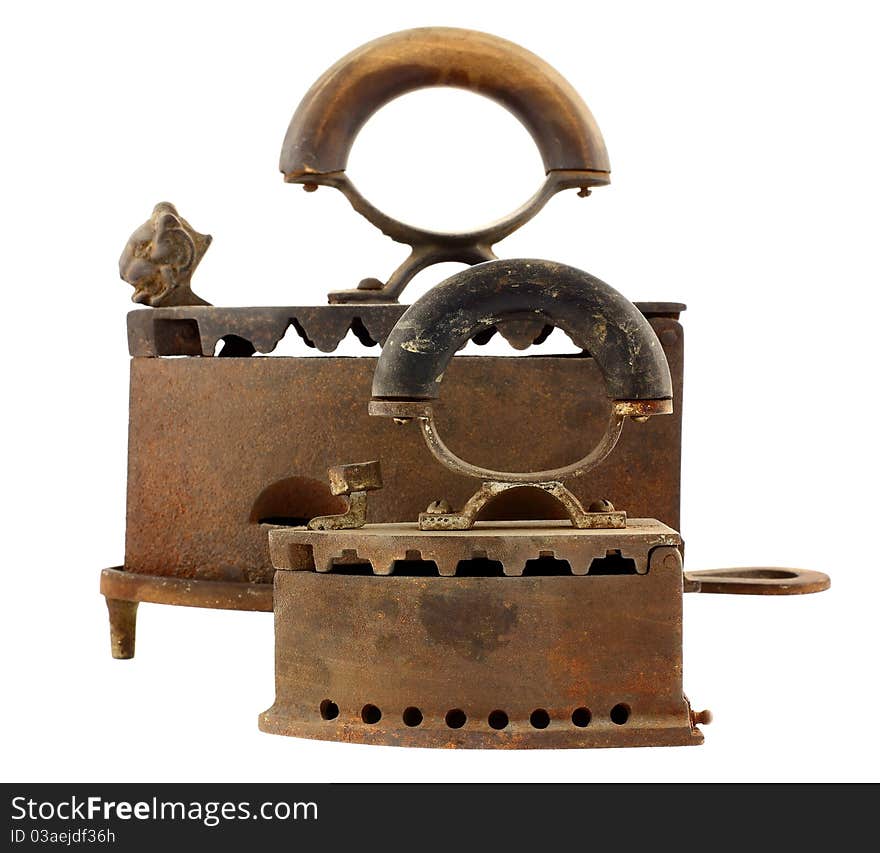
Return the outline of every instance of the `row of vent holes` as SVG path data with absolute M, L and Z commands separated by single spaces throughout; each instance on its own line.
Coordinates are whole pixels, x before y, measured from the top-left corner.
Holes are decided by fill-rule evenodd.
M 617 725 L 624 725 L 629 720 L 631 709 L 627 704 L 619 703 L 612 708 L 609 715 L 612 722 Z M 445 719 L 446 725 L 453 729 L 463 728 L 467 721 L 467 716 L 462 709 L 454 709 L 447 712 Z M 590 724 L 592 717 L 591 711 L 585 707 L 578 707 L 571 713 L 571 723 L 582 729 Z M 378 723 L 382 717 L 382 712 L 376 705 L 366 704 L 361 710 L 361 718 L 364 723 L 372 725 Z M 423 721 L 423 714 L 418 707 L 409 707 L 404 710 L 402 717 L 404 724 L 409 727 L 418 727 Z M 491 728 L 500 731 L 509 725 L 509 717 L 505 711 L 495 710 L 488 715 L 488 723 Z M 550 722 L 550 714 L 544 709 L 535 709 L 530 716 L 530 724 L 537 729 L 546 729 Z M 320 705 L 320 713 L 323 720 L 333 720 L 339 716 L 339 706 L 331 700 L 325 698 Z

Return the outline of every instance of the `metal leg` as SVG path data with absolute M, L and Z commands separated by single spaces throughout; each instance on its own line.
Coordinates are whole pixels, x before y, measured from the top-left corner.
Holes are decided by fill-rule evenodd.
M 130 659 L 135 656 L 136 622 L 138 602 L 106 598 L 106 602 L 109 613 L 110 627 L 111 652 L 113 659 Z

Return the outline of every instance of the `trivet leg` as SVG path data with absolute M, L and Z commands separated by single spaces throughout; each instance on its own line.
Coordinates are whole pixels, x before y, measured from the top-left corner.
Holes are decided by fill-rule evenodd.
M 109 613 L 111 649 L 112 656 L 116 659 L 130 659 L 134 657 L 136 632 L 136 622 L 138 602 L 106 598 L 106 602 Z

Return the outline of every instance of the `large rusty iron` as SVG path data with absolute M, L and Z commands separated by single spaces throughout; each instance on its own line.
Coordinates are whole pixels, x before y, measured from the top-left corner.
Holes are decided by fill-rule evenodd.
M 546 260 L 497 260 L 493 246 L 536 215 L 555 193 L 575 188 L 582 197 L 611 180 L 603 138 L 588 108 L 566 80 L 529 51 L 490 35 L 449 28 L 423 28 L 379 38 L 349 53 L 315 82 L 293 115 L 280 155 L 283 178 L 312 192 L 325 185 L 343 192 L 355 211 L 411 253 L 386 281 L 365 277 L 357 287 L 330 291 L 327 306 L 217 307 L 193 293 L 190 279 L 210 243 L 166 201 L 133 233 L 120 258 L 120 274 L 143 306 L 127 316 L 131 377 L 125 564 L 102 572 L 114 658 L 132 658 L 139 602 L 275 612 L 276 701 L 259 719 L 262 730 L 292 736 L 408 746 L 503 748 L 681 745 L 701 743 L 709 711 L 693 711 L 683 691 L 682 600 L 683 593 L 790 595 L 827 590 L 829 577 L 813 570 L 754 567 L 685 572 L 679 525 L 684 305 L 672 302 L 634 303 L 588 273 Z M 373 113 L 398 95 L 428 86 L 454 86 L 490 97 L 517 116 L 532 136 L 545 164 L 545 183 L 520 209 L 486 228 L 448 234 L 419 229 L 387 216 L 363 197 L 346 174 L 348 155 L 359 130 Z M 407 307 L 397 301 L 413 276 L 430 264 L 451 260 L 471 265 Z M 498 333 L 517 349 L 537 348 L 522 358 L 458 355 L 468 340 L 482 346 Z M 290 329 L 321 357 L 297 358 L 270 355 Z M 580 350 L 576 355 L 543 355 L 540 348 L 556 328 L 566 332 Z M 350 331 L 365 348 L 364 357 L 342 359 L 330 355 Z
M 356 210 L 387 235 L 412 247 L 412 257 L 384 284 L 368 279 L 357 289 L 331 293 L 327 306 L 214 307 L 191 291 L 190 280 L 211 239 L 195 231 L 170 203 L 162 202 L 128 242 L 120 260 L 120 275 L 135 288 L 134 300 L 148 307 L 128 314 L 128 344 L 132 356 L 125 564 L 102 572 L 101 587 L 110 611 L 112 651 L 117 658 L 133 656 L 137 602 L 271 611 L 273 574 L 266 534 L 273 525 L 346 515 L 363 498 L 332 494 L 325 482 L 326 470 L 341 460 L 382 458 L 395 489 L 371 492 L 363 520 L 378 522 L 414 517 L 442 497 L 464 507 L 470 490 L 465 475 L 423 464 L 419 438 L 404 430 L 389 435 L 366 413 L 376 358 L 252 358 L 271 353 L 290 328 L 311 348 L 330 354 L 350 331 L 365 348 L 381 347 L 407 308 L 396 301 L 413 274 L 429 264 L 452 259 L 474 264 L 495 257 L 490 246 L 530 219 L 554 193 L 573 187 L 583 194 L 610 181 L 607 154 L 595 120 L 574 89 L 543 61 L 518 46 L 486 34 L 443 28 L 426 28 L 387 36 L 351 53 L 316 83 L 296 112 L 283 145 L 281 167 L 285 180 L 312 190 L 323 184 L 343 190 Z M 388 100 L 413 89 L 431 85 L 462 87 L 497 100 L 522 120 L 540 149 L 548 176 L 537 195 L 499 225 L 467 234 L 437 234 L 393 221 L 361 197 L 345 176 L 346 157 L 359 127 Z M 451 447 L 496 467 L 557 467 L 601 435 L 605 425 L 600 374 L 590 352 L 576 357 L 457 357 L 447 372 L 457 386 L 433 412 Z M 647 424 L 647 442 L 622 441 L 617 458 L 602 469 L 594 483 L 602 497 L 678 526 L 681 417 L 676 413 L 663 424 Z M 680 403 L 683 357 L 682 304 L 658 302 L 637 304 L 666 351 Z M 482 346 L 498 333 L 517 349 L 542 346 L 555 326 L 544 318 L 517 316 L 480 328 L 473 341 Z M 540 497 L 513 490 L 487 510 L 501 518 L 536 502 L 552 513 Z M 491 417 L 506 440 L 479 430 L 480 418 Z M 575 484 L 572 499 L 589 503 L 593 496 Z M 523 425 L 549 438 L 538 446 Z M 424 469 L 401 483 L 401 471 Z

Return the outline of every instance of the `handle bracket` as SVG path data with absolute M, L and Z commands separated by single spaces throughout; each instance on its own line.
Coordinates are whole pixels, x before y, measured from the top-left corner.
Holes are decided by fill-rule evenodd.
M 344 194 L 354 209 L 393 240 L 411 246 L 411 254 L 384 284 L 376 279 L 364 279 L 356 289 L 330 293 L 330 302 L 395 302 L 415 273 L 436 262 L 453 261 L 474 264 L 495 258 L 492 246 L 533 218 L 553 195 L 565 189 L 578 188 L 585 196 L 591 187 L 604 185 L 610 182 L 610 165 L 602 136 L 590 111 L 573 87 L 547 63 L 518 45 L 482 32 L 455 28 L 429 27 L 394 33 L 365 44 L 345 56 L 323 74 L 308 91 L 293 116 L 283 144 L 280 165 L 286 182 L 303 184 L 308 191 L 320 185 L 333 187 Z M 349 154 L 358 132 L 376 111 L 398 96 L 424 87 L 457 87 L 485 96 L 505 107 L 521 121 L 539 149 L 547 176 L 540 190 L 520 208 L 494 224 L 473 231 L 457 233 L 435 232 L 411 226 L 386 215 L 363 197 L 346 173 Z

